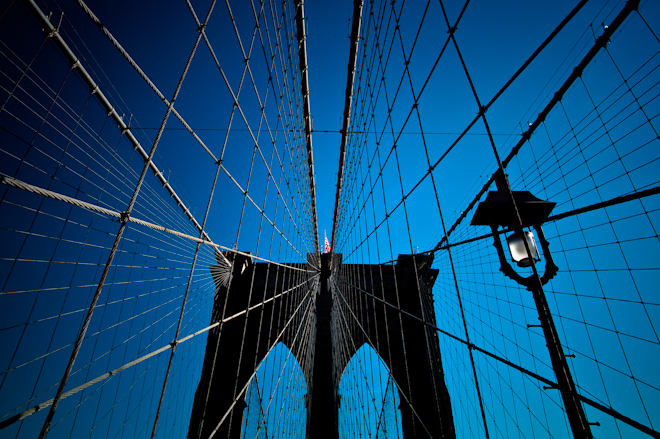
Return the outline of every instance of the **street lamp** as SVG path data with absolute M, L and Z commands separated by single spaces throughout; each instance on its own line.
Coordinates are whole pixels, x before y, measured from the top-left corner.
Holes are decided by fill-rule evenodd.
M 494 244 L 497 250 L 501 265 L 500 270 L 506 275 L 531 290 L 537 285 L 539 279 L 532 275 L 525 278 L 513 269 L 504 253 L 500 236 L 499 227 L 505 228 L 506 241 L 512 261 L 519 267 L 530 267 L 536 262 L 541 261 L 534 233 L 528 229 L 533 228 L 537 233 L 545 261 L 545 273 L 540 277 L 541 285 L 544 285 L 557 274 L 558 269 L 553 260 L 541 226 L 547 219 L 556 203 L 539 199 L 527 191 L 511 191 L 499 189 L 488 193 L 486 199 L 479 204 L 470 225 L 479 225 L 490 226 L 494 237 Z M 515 209 L 512 201 L 512 197 L 515 202 Z
M 568 366 L 543 289 L 544 285 L 557 274 L 558 268 L 554 263 L 544 234 L 541 226 L 548 218 L 556 203 L 539 199 L 527 191 L 511 191 L 505 173 L 498 171 L 495 176 L 498 191 L 490 191 L 485 200 L 478 205 L 471 225 L 490 226 L 501 265 L 500 270 L 506 275 L 531 291 L 533 296 L 557 381 L 566 410 L 569 423 L 574 437 L 589 439 L 593 437 Z M 500 227 L 504 227 L 504 232 L 512 261 L 519 267 L 532 267 L 533 274 L 525 278 L 513 268 L 503 250 Z M 540 275 L 536 267 L 540 257 L 534 235 L 530 228 L 536 231 L 545 263 L 544 274 Z
M 516 262 L 519 267 L 528 267 L 532 265 L 534 260 L 538 262 L 540 260 L 533 233 L 529 231 L 524 232 L 516 232 L 508 237 L 507 238 L 507 243 L 514 262 Z M 529 248 L 530 253 L 527 253 L 527 248 Z M 525 241 L 527 242 L 527 246 L 525 246 Z

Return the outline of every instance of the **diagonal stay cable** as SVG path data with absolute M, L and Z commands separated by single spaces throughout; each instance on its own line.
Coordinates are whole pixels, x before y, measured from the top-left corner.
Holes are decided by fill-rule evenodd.
M 314 291 L 310 288 L 298 305 L 287 322 L 277 336 L 273 341 L 271 346 L 266 353 L 265 356 L 269 354 L 277 344 L 282 336 L 298 313 L 300 309 L 305 302 L 308 302 L 306 308 L 305 315 L 309 314 L 313 300 L 310 299 L 310 294 Z M 252 377 L 256 374 L 257 370 L 256 368 L 247 381 L 247 382 L 240 392 L 235 397 L 234 401 L 223 415 L 217 426 L 215 428 L 210 434 L 208 439 L 212 438 L 226 419 L 227 417 L 232 411 L 239 399 L 248 388 Z M 295 344 L 295 342 L 302 326 L 301 324 L 297 330 L 292 344 Z
M 403 398 L 410 408 L 412 412 L 417 419 L 428 435 L 431 435 L 425 425 L 407 396 L 396 380 L 395 380 L 390 371 L 390 376 L 392 380 L 396 385 L 399 391 L 399 393 Z M 337 294 L 344 302 L 344 303 L 350 312 L 354 320 L 355 321 L 367 340 L 368 340 L 371 345 L 372 343 L 371 339 L 366 331 L 363 327 L 359 320 L 341 292 L 333 280 Z M 345 323 L 347 326 L 348 324 L 346 321 Z
M 4 184 L 71 204 L 90 211 L 120 219 L 122 218 L 122 213 L 93 204 L 52 191 L 41 188 L 7 176 L 0 175 L 0 184 Z M 306 271 L 305 269 L 294 267 L 267 259 L 236 250 L 236 249 L 216 244 L 209 240 L 186 234 L 175 230 L 169 229 L 163 226 L 129 216 L 127 221 L 187 239 L 219 249 L 227 251 L 288 268 L 300 271 Z
M 160 348 L 101 375 L 74 388 L 64 392 L 61 399 L 65 399 L 109 378 L 146 360 L 162 353 L 197 336 L 205 333 L 225 323 L 249 312 L 262 305 L 260 303 L 215 323 L 214 323 L 187 336 L 172 342 Z M 12 417 L 0 422 L 0 430 L 1 430 L 46 408 L 52 405 L 54 401 L 53 398 L 31 407 Z M 266 300 L 264 303 L 274 300 L 299 288 L 310 281 L 312 279 L 308 279 L 300 284 L 285 291 L 276 296 Z
M 240 114 L 252 140 L 256 147 L 267 169 L 269 177 L 277 187 L 278 193 L 282 192 L 272 176 L 273 174 L 269 166 L 264 157 L 258 141 L 251 127 L 234 91 L 231 86 L 224 70 L 221 65 L 219 60 L 208 37 L 195 12 L 189 4 L 193 17 L 200 28 L 200 32 L 204 39 L 218 70 L 221 75 L 226 86 L 232 97 L 233 102 Z M 284 202 L 285 206 L 294 224 L 296 223 L 293 219 L 291 212 L 285 200 Z M 229 173 L 226 169 L 225 172 Z
M 96 16 L 83 0 L 77 0 L 79 5 L 94 23 L 104 34 L 145 81 L 163 102 L 168 107 L 172 106 L 172 112 L 205 150 L 211 157 L 216 164 L 218 160 L 210 150 L 167 99 L 139 66 L 131 57 L 128 53 Z
M 143 159 L 163 186 L 174 199 L 197 229 L 201 231 L 201 227 L 192 214 L 152 160 L 148 160 L 149 156 L 132 132 L 130 127 L 123 121 L 122 117 L 116 110 L 103 93 L 74 53 L 47 17 L 36 4 L 33 0 L 25 0 L 26 5 L 32 12 L 47 32 L 69 61 L 76 69 L 84 82 L 88 85 L 109 115 L 115 122 L 120 130 L 127 138 Z M 211 240 L 206 234 L 207 239 Z
M 586 67 L 591 62 L 601 49 L 607 45 L 614 33 L 630 14 L 637 9 L 640 0 L 628 0 L 626 4 L 619 14 L 598 38 L 590 50 L 583 58 L 545 107 L 522 135 L 521 138 L 506 157 L 502 161 L 502 166 L 506 167 L 510 161 L 514 158 L 525 143 L 530 139 L 532 135 L 545 119 L 557 103 L 561 101 L 564 95 L 569 89 L 572 84 L 579 78 Z M 457 227 L 467 216 L 482 196 L 488 189 L 495 180 L 495 174 L 493 174 L 482 188 L 476 195 L 473 200 L 463 211 L 459 217 L 449 229 L 443 238 L 439 241 L 434 250 L 440 248 Z M 473 124 L 484 114 L 484 108 L 483 106 Z
M 344 322 L 344 324 L 337 325 L 337 329 L 341 332 L 342 336 L 341 339 L 342 345 L 346 345 L 346 339 L 351 342 L 352 347 L 351 351 L 357 353 L 359 346 L 356 346 L 356 342 L 351 332 L 346 330 L 349 326 L 346 316 L 342 308 L 340 306 L 338 314 Z M 360 378 L 364 378 L 364 382 L 363 386 L 366 387 L 366 392 L 367 394 L 365 399 L 369 400 L 372 403 L 367 405 L 373 406 L 374 412 L 378 411 L 375 401 L 374 389 L 370 385 L 367 372 L 363 368 L 362 363 L 358 360 L 358 366 L 362 374 Z M 363 417 L 367 420 L 368 415 L 364 413 L 364 404 L 360 404 L 363 413 Z M 358 389 L 358 394 L 361 392 Z M 367 433 L 371 436 L 370 432 Z M 343 335 L 347 333 L 349 335 Z M 391 378 L 391 371 L 390 376 Z
M 176 340 L 179 336 L 186 308 L 188 297 L 192 283 L 201 244 L 197 242 L 195 251 L 185 292 L 181 306 L 181 310 L 173 340 L 174 345 L 171 351 L 164 379 L 161 393 L 151 435 L 151 439 L 155 437 L 156 431 L 170 373 L 175 354 Z M 204 232 L 208 218 L 215 189 L 218 179 L 220 168 L 217 166 L 202 224 L 202 229 L 200 232 L 200 239 L 204 237 Z M 202 37 L 200 32 L 197 37 L 189 58 L 188 65 L 189 66 L 196 52 Z M 210 6 L 204 22 L 204 27 L 208 23 L 216 3 L 214 0 Z M 181 82 L 184 80 L 182 76 Z
M 524 71 L 533 61 L 552 41 L 557 35 L 573 18 L 582 8 L 588 0 L 583 0 L 571 11 L 526 61 L 521 66 L 507 82 L 483 108 L 484 111 L 488 109 Z M 406 196 L 407 199 L 446 157 L 449 153 L 468 133 L 481 117 L 480 113 L 473 120 L 443 154 L 427 171 L 415 185 L 410 190 Z M 406 119 L 406 122 L 415 110 L 418 102 L 422 95 L 433 71 L 439 60 L 438 58 L 426 81 L 418 95 L 417 99 L 411 108 L 410 113 Z M 447 236 L 452 233 L 455 228 L 474 205 L 471 204 L 469 208 L 464 210 L 463 214 L 449 230 Z M 611 24 L 606 30 L 607 36 L 603 41 L 607 42 L 615 30 Z M 476 197 L 477 201 L 493 181 L 492 178 L 486 183 L 486 189 L 483 189 Z M 398 202 L 386 216 L 390 216 L 399 208 L 402 202 Z M 532 133 L 532 126 L 526 133 L 529 138 Z M 384 218 L 375 228 L 379 227 L 385 222 Z M 439 247 L 446 238 L 443 238 L 436 248 Z M 556 103 L 557 94 L 552 102 Z M 405 123 L 401 131 L 400 135 L 405 127 Z M 576 68 L 574 74 L 580 69 Z M 511 159 L 508 157 L 506 163 Z M 451 40 L 448 38 L 447 43 Z M 524 143 L 524 139 L 520 141 Z M 371 236 L 372 232 L 367 237 Z
M 660 186 L 656 186 L 648 189 L 642 190 L 625 195 L 620 196 L 607 200 L 554 215 L 550 216 L 545 222 L 548 223 L 570 217 L 616 205 L 639 199 L 640 200 L 649 196 L 660 194 Z M 487 234 L 478 236 L 450 244 L 446 244 L 441 247 L 419 253 L 421 254 L 433 253 L 438 250 L 442 250 L 463 245 L 485 239 L 493 238 L 494 233 Z M 512 231 L 508 229 L 503 229 L 497 232 L 497 235 L 507 234 Z
M 164 116 L 160 128 L 144 166 L 139 179 L 136 184 L 131 198 L 121 218 L 121 224 L 117 232 L 112 249 L 109 255 L 87 313 L 78 335 L 71 355 L 57 390 L 56 395 L 44 422 L 38 439 L 44 439 L 50 428 L 51 423 L 81 347 L 86 332 L 91 322 L 92 316 L 101 294 L 106 279 L 108 275 L 131 213 L 134 207 L 156 150 L 174 103 L 178 95 L 193 58 L 199 39 L 198 39 L 182 73 L 172 99 Z M 37 17 L 43 17 L 47 23 L 48 20 L 34 3 L 28 3 L 35 7 L 31 8 Z
M 364 294 L 377 300 L 387 306 L 394 309 L 402 315 L 416 320 L 422 324 L 446 336 L 467 346 L 472 350 L 480 352 L 541 382 L 549 386 L 554 388 L 558 387 L 557 383 L 550 380 L 491 352 L 444 330 L 430 323 L 424 321 L 418 317 L 401 309 L 390 303 L 366 291 L 359 288 L 340 277 L 339 280 L 345 283 L 356 290 Z M 589 398 L 577 393 L 576 396 L 585 403 L 604 412 L 633 427 L 655 438 L 660 438 L 660 432 L 652 429 L 645 425 L 626 416 L 615 410 Z

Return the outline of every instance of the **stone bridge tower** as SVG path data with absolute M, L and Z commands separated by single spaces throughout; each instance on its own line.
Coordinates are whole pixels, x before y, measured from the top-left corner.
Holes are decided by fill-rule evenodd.
M 349 359 L 364 343 L 369 344 L 387 364 L 398 387 L 404 437 L 455 438 L 449 395 L 446 388 L 435 325 L 435 314 L 431 292 L 438 271 L 431 268 L 432 255 L 400 255 L 395 265 L 342 265 L 340 254 L 308 255 L 313 265 L 288 264 L 299 270 L 278 270 L 271 264 L 255 263 L 247 256 L 216 253 L 218 265 L 210 267 L 217 287 L 212 320 L 216 323 L 223 315 L 225 322 L 209 333 L 202 374 L 195 396 L 188 438 L 207 438 L 222 421 L 215 437 L 240 438 L 245 397 L 235 398 L 247 384 L 255 368 L 265 356 L 279 334 L 260 332 L 260 328 L 285 328 L 279 340 L 287 346 L 303 367 L 307 388 L 307 438 L 338 437 L 339 381 Z M 348 356 L 333 355 L 333 328 L 345 323 L 338 321 L 338 307 L 349 305 L 360 308 L 352 322 L 344 326 L 353 342 L 342 349 L 352 349 Z M 313 300 L 315 324 L 305 340 L 296 340 L 300 335 L 299 326 L 305 323 L 296 311 L 302 300 Z M 304 366 L 301 356 L 303 349 L 314 354 Z M 358 279 L 349 278 L 348 273 L 361 273 Z M 334 364 L 337 358 L 345 358 L 344 364 Z M 289 290 L 293 285 L 302 285 L 298 291 Z M 222 420 L 232 405 L 234 409 Z

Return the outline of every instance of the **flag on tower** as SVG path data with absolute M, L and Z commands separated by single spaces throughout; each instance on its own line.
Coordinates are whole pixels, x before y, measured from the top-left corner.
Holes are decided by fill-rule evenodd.
M 331 247 L 324 229 L 324 253 L 330 253 L 331 251 Z

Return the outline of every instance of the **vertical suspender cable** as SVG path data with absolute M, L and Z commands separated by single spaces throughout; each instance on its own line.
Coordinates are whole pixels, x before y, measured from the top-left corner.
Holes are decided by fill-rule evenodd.
M 319 242 L 315 190 L 315 182 L 313 156 L 311 133 L 312 129 L 311 124 L 309 91 L 306 41 L 304 7 L 304 0 L 296 0 L 296 18 L 299 60 L 301 76 L 301 82 L 303 98 L 304 126 L 306 141 L 308 164 L 308 172 L 310 191 L 312 220 L 315 252 L 319 253 Z

